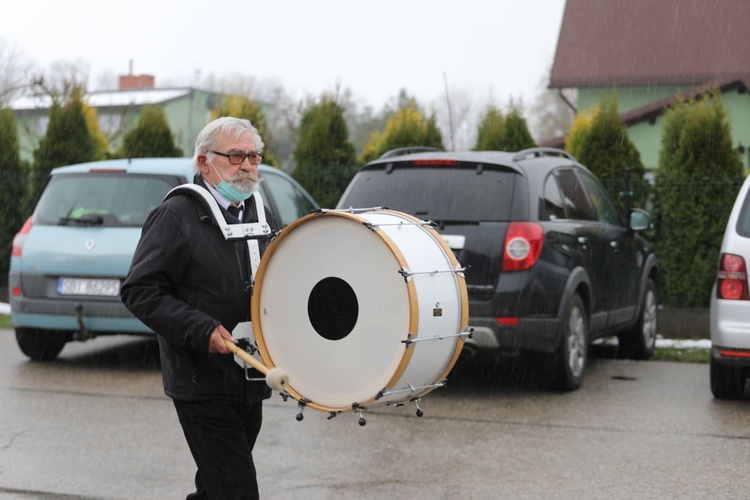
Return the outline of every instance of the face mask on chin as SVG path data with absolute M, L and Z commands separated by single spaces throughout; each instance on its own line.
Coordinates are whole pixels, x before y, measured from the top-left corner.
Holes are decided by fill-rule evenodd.
M 218 184 L 212 182 L 213 187 L 228 200 L 233 203 L 243 201 L 249 198 L 253 193 L 255 189 L 254 188 L 246 192 L 238 189 L 227 182 L 223 178 L 215 168 L 212 163 L 209 163 L 222 181 Z

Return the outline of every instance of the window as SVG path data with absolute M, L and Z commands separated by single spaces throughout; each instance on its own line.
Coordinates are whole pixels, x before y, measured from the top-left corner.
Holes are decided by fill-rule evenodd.
M 35 134 L 38 136 L 44 136 L 47 130 L 49 122 L 49 116 L 47 115 L 37 117 L 35 125 Z
M 736 228 L 739 235 L 746 237 L 750 237 L 750 196 L 746 196 L 745 200 L 743 202 L 742 208 L 739 215 Z
M 581 173 L 580 176 L 582 182 L 588 191 L 597 218 L 600 222 L 615 225 L 622 225 L 622 223 L 619 212 L 609 196 L 608 192 L 603 188 L 601 184 L 592 177 L 585 173 Z
M 176 177 L 155 175 L 123 174 L 125 173 L 108 173 L 60 174 L 52 177 L 41 196 L 34 214 L 34 223 L 42 225 L 74 225 L 83 223 L 105 227 L 141 227 L 151 210 L 160 204 L 169 190 L 180 183 Z
M 282 176 L 270 173 L 263 173 L 263 186 L 265 191 L 263 194 L 271 197 L 276 209 L 277 213 L 275 214 L 282 224 L 286 225 L 303 216 L 308 214 L 315 208 L 304 194 L 293 184 Z
M 98 121 L 101 132 L 105 134 L 114 134 L 120 131 L 121 124 L 122 120 L 122 116 L 119 114 L 108 113 L 99 115 Z
M 541 201 L 539 220 L 543 221 L 547 220 L 552 221 L 559 219 L 565 219 L 565 208 L 561 193 L 554 175 L 550 175 L 545 181 L 544 190 L 544 197 Z
M 555 172 L 555 176 L 562 192 L 566 215 L 568 219 L 581 220 L 597 220 L 593 209 L 587 197 L 584 189 L 572 169 L 561 169 Z
M 358 205 L 351 208 L 363 208 L 384 207 L 434 221 L 458 221 L 473 222 L 509 220 L 514 196 L 514 184 L 519 175 L 514 171 L 489 165 L 481 165 L 465 162 L 459 167 L 435 166 L 415 166 L 400 161 L 384 167 L 363 170 L 357 174 L 356 181 L 351 186 L 346 198 L 341 200 L 343 208 L 348 208 L 347 199 L 355 199 Z

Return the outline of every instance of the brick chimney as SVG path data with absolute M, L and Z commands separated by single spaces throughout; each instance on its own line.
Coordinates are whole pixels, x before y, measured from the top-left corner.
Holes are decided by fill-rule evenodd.
M 154 83 L 155 79 L 153 75 L 130 75 L 119 76 L 119 90 L 136 89 L 152 89 L 155 85 Z
M 119 76 L 119 90 L 136 89 L 150 89 L 154 88 L 154 75 L 133 75 L 133 63 L 131 59 L 129 66 L 129 75 Z

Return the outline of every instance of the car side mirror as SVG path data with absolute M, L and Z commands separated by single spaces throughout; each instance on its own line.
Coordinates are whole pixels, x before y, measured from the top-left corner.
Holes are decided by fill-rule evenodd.
M 641 209 L 631 209 L 630 214 L 630 229 L 635 231 L 639 231 L 646 230 L 650 228 L 650 217 L 649 213 L 645 210 Z

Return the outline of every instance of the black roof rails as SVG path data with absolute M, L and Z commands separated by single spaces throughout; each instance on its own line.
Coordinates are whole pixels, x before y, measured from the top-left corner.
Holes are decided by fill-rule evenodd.
M 405 147 L 393 149 L 386 152 L 381 155 L 378 159 L 385 159 L 398 156 L 415 153 L 424 152 L 435 152 L 444 151 L 438 148 L 422 146 L 412 146 L 408 147 Z
M 561 149 L 548 147 L 538 147 L 534 148 L 525 149 L 516 153 L 513 158 L 513 161 L 519 161 L 533 157 L 539 157 L 544 155 L 553 156 L 561 156 L 569 159 L 573 161 L 577 161 L 574 157 L 567 152 Z

